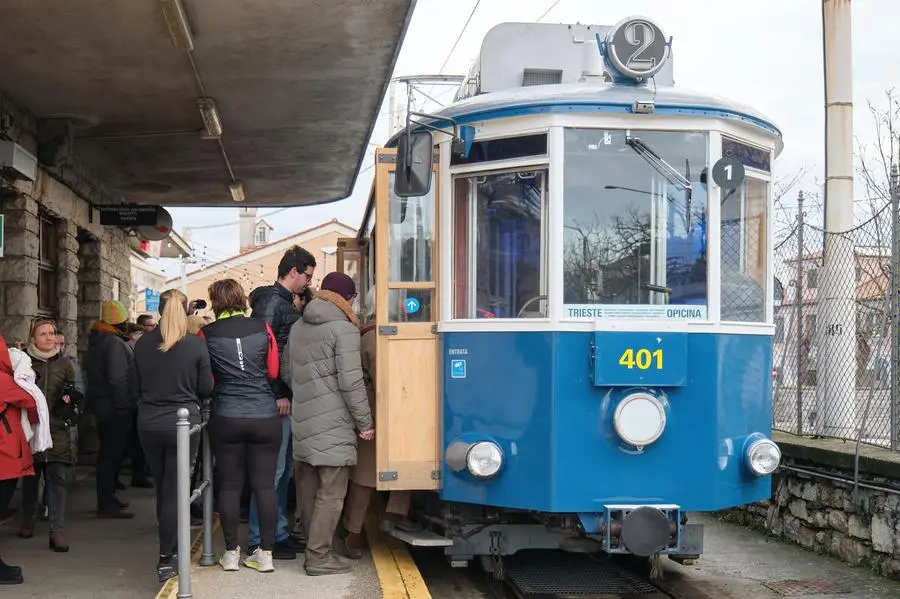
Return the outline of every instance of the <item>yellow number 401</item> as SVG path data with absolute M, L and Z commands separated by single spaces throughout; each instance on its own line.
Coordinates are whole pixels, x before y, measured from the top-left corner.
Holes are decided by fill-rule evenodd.
M 655 368 L 660 371 L 663 367 L 663 353 L 662 349 L 657 349 L 652 352 L 647 349 L 641 349 L 636 352 L 632 349 L 626 349 L 620 358 L 619 364 L 629 369 L 637 368 L 641 370 L 645 370 L 650 369 L 655 360 Z

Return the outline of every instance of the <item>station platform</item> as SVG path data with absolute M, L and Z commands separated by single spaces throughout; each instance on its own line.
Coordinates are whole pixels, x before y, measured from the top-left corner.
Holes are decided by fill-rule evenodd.
M 95 516 L 95 489 L 92 467 L 79 468 L 70 489 L 67 525 L 68 553 L 55 553 L 48 548 L 47 521 L 38 521 L 33 539 L 18 539 L 21 510 L 0 522 L 0 553 L 7 562 L 23 567 L 24 584 L 0 587 L 0 597 L 14 599 L 36 599 L 50 597 L 61 599 L 174 599 L 178 592 L 177 577 L 161 588 L 156 580 L 157 538 L 154 489 L 129 489 L 119 492 L 120 499 L 130 502 L 129 511 L 136 513 L 133 520 L 102 520 Z M 197 599 L 217 599 L 265 597 L 399 599 L 428 597 L 424 581 L 403 545 L 382 535 L 374 521 L 368 527 L 373 533 L 368 536 L 369 551 L 359 560 L 352 560 L 353 572 L 349 574 L 313 577 L 304 574 L 302 553 L 296 560 L 275 562 L 275 572 L 264 574 L 243 567 L 237 572 L 225 572 L 217 565 L 203 568 L 198 565 L 201 527 L 192 527 L 193 550 L 192 594 Z M 224 547 L 221 532 L 217 523 L 213 548 L 218 557 Z M 21 495 L 18 491 L 9 506 L 19 508 Z M 343 548 L 337 539 L 334 550 L 340 555 Z M 246 544 L 245 524 L 241 533 L 242 547 Z
M 96 517 L 96 494 L 92 467 L 78 468 L 69 490 L 66 537 L 70 545 L 69 553 L 55 553 L 48 548 L 48 522 L 37 521 L 34 538 L 21 540 L 17 535 L 21 521 L 21 509 L 0 524 L 0 553 L 5 561 L 22 567 L 25 584 L 0 587 L 3 599 L 34 599 L 50 597 L 65 599 L 142 599 L 153 598 L 159 589 L 155 573 L 155 566 L 158 550 L 156 526 L 154 489 L 129 489 L 119 492 L 119 497 L 130 503 L 129 510 L 135 513 L 133 520 L 103 520 Z M 18 491 L 9 506 L 20 509 L 20 492 Z

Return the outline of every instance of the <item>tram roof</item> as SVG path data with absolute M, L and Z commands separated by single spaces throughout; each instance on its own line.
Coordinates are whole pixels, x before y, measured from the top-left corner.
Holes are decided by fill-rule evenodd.
M 434 115 L 452 118 L 460 124 L 469 124 L 482 121 L 543 114 L 589 112 L 593 114 L 602 113 L 631 114 L 634 101 L 654 101 L 655 115 L 694 116 L 732 120 L 755 127 L 776 138 L 776 156 L 783 148 L 782 132 L 770 119 L 755 109 L 723 97 L 671 87 L 661 87 L 590 83 L 568 83 L 525 87 L 482 94 L 454 103 Z M 436 126 L 442 123 L 432 120 L 422 119 Z M 386 145 L 396 145 L 396 135 Z

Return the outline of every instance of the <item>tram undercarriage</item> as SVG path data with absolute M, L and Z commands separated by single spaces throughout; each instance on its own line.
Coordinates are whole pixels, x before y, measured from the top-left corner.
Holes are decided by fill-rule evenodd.
M 441 546 L 452 567 L 466 567 L 470 561 L 478 559 L 485 570 L 497 578 L 503 575 L 502 559 L 524 550 L 559 550 L 570 553 L 587 554 L 602 554 L 646 558 L 665 555 L 671 560 L 684 565 L 696 563 L 703 551 L 703 525 L 688 523 L 688 516 L 673 506 L 630 506 L 594 514 L 559 514 L 489 507 L 453 502 L 444 502 L 435 496 L 418 503 L 414 511 L 416 521 L 424 528 L 420 531 L 388 530 L 393 536 L 413 546 Z

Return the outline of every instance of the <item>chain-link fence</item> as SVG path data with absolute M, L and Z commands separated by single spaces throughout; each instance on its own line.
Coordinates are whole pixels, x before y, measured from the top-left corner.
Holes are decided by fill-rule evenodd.
M 826 233 L 821 227 L 806 222 L 801 198 L 798 220 L 790 234 L 776 246 L 774 267 L 780 290 L 775 309 L 776 334 L 774 340 L 774 429 L 797 434 L 856 440 L 900 451 L 900 374 L 897 367 L 900 354 L 896 297 L 900 291 L 893 267 L 897 262 L 897 208 L 890 204 L 845 233 Z

